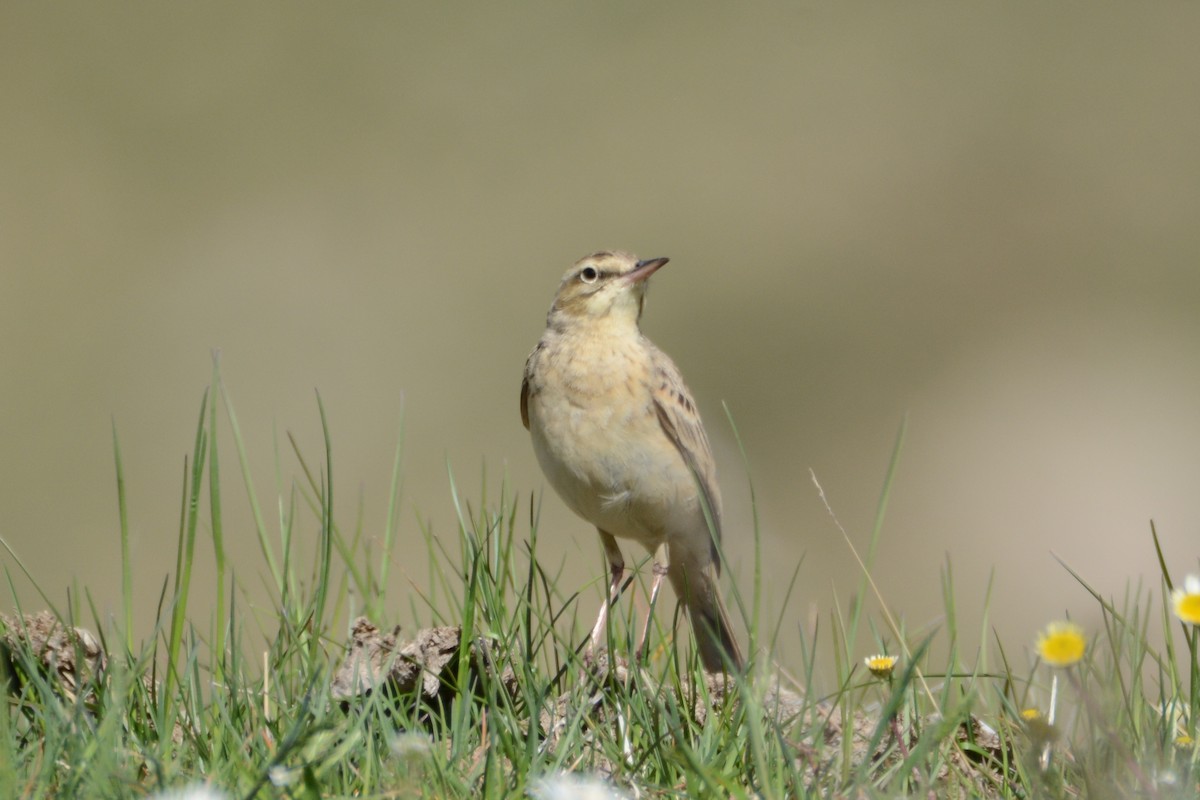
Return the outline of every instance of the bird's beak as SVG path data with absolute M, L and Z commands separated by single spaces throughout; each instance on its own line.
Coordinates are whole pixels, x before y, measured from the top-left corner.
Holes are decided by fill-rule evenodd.
M 635 269 L 625 275 L 625 279 L 630 283 L 636 283 L 641 282 L 647 279 L 655 272 L 670 260 L 665 257 L 644 260 L 637 262 Z

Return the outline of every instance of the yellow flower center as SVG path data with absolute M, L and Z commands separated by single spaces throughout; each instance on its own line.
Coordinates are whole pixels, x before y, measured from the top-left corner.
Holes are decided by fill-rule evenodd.
M 1050 624 L 1039 638 L 1037 648 L 1039 655 L 1045 662 L 1054 667 L 1067 667 L 1081 660 L 1086 650 L 1086 641 L 1082 629 L 1073 623 L 1063 622 Z
M 1200 594 L 1186 593 L 1176 599 L 1175 608 L 1177 616 L 1182 620 L 1194 625 L 1200 625 Z
M 885 678 L 891 675 L 898 660 L 897 656 L 876 655 L 865 659 L 865 664 L 869 671 L 876 677 L 881 678 Z

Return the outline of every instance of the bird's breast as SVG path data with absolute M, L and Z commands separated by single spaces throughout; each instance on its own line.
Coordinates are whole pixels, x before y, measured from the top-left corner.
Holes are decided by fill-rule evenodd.
M 535 369 L 529 403 L 530 429 L 537 458 L 550 483 L 573 511 L 613 535 L 637 539 L 646 543 L 662 538 L 662 525 L 680 505 L 695 504 L 695 481 L 679 453 L 660 427 L 649 385 L 650 358 L 635 342 L 601 341 L 579 346 L 568 342 L 544 347 Z

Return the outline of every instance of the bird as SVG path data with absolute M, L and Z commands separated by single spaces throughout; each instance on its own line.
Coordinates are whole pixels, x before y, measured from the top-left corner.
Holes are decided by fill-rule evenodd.
M 649 279 L 670 260 L 664 257 L 642 260 L 629 252 L 614 250 L 594 252 L 573 264 L 563 276 L 547 316 L 546 328 L 525 362 L 520 400 L 521 419 L 530 433 L 537 460 L 550 485 L 573 512 L 597 528 L 610 571 L 609 593 L 591 633 L 593 649 L 603 633 L 606 611 L 619 597 L 625 564 L 617 539 L 634 541 L 654 554 L 651 609 L 665 575 L 688 613 L 703 667 L 709 672 L 741 671 L 745 666 L 719 590 L 722 517 L 715 462 L 697 406 L 675 363 L 641 332 L 640 325 Z

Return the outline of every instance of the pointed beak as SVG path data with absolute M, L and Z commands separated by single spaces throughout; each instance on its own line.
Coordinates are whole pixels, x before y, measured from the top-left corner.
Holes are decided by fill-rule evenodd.
M 637 262 L 635 269 L 625 275 L 625 279 L 630 283 L 636 283 L 644 281 L 660 268 L 668 263 L 669 259 L 665 257 L 644 260 Z

